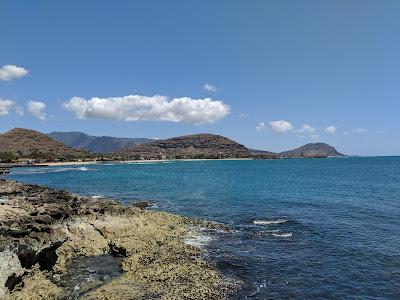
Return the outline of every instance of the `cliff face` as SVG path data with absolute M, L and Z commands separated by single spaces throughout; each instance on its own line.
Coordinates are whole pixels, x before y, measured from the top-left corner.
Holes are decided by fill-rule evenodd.
M 189 158 L 193 159 L 200 158 L 244 158 L 252 156 L 249 150 L 244 146 L 234 141 L 220 135 L 204 134 L 195 134 L 197 135 L 192 135 L 177 137 L 169 139 L 155 141 L 151 143 L 142 145 L 137 145 L 125 151 L 120 151 L 116 154 L 132 157 L 137 157 L 148 158 L 152 157 L 157 158 Z
M 336 157 L 340 157 L 345 155 L 340 153 L 333 147 L 327 144 L 323 143 L 310 143 L 295 149 L 279 153 L 279 157 L 284 158 L 315 158 Z
M 70 148 L 63 144 L 52 139 L 46 135 L 36 131 L 32 130 L 17 128 L 15 128 L 5 133 L 0 135 L 0 152 L 11 152 L 15 154 L 19 157 L 44 158 L 75 158 L 88 156 L 90 154 L 81 150 Z
M 152 139 L 142 138 L 119 138 L 107 136 L 93 136 L 80 132 L 53 132 L 47 135 L 55 140 L 65 144 L 66 146 L 82 149 L 96 153 L 103 153 L 112 152 L 118 150 L 132 147 L 135 145 L 148 143 L 153 141 Z

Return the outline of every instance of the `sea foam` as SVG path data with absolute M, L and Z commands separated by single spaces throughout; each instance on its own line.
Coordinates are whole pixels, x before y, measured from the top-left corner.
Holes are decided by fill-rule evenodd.
M 271 235 L 275 237 L 281 237 L 286 238 L 291 237 L 294 235 L 290 232 L 288 233 L 272 233 Z
M 184 241 L 185 244 L 193 246 L 202 248 L 203 247 L 210 243 L 213 239 L 210 235 L 207 235 L 203 233 L 203 228 L 193 227 L 189 233 L 189 235 Z
M 275 219 L 273 220 L 255 220 L 252 222 L 256 225 L 273 225 L 285 223 L 290 221 L 287 219 Z

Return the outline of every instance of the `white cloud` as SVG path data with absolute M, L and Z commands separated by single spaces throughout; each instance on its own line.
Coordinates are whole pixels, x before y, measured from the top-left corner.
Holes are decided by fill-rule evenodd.
M 16 103 L 10 100 L 4 99 L 5 100 L 0 99 L 0 116 L 4 115 L 8 115 L 10 110 L 15 104 Z
M 378 134 L 379 135 L 384 133 L 384 131 L 380 130 L 376 130 L 376 134 Z
M 20 106 L 16 106 L 14 109 L 16 113 L 20 116 L 23 116 L 24 114 L 23 108 Z
M 0 80 L 9 81 L 11 80 L 20 78 L 28 74 L 28 70 L 24 69 L 26 68 L 16 66 L 14 65 L 5 65 L 1 68 L 0 69 Z
M 257 132 L 258 131 L 261 131 L 266 130 L 266 127 L 264 122 L 260 122 L 256 127 Z
M 46 104 L 42 102 L 36 101 L 29 101 L 27 105 L 27 108 L 30 113 L 32 115 L 40 120 L 45 121 L 46 119 L 46 114 L 44 111 L 46 107 Z
M 203 85 L 203 89 L 206 91 L 211 92 L 215 92 L 217 91 L 217 87 L 211 84 L 207 83 Z
M 327 127 L 326 127 L 325 131 L 329 134 L 331 135 L 335 135 L 338 128 L 339 127 L 333 126 L 335 125 L 331 125 Z
M 301 129 L 297 130 L 297 132 L 303 133 L 307 133 L 312 134 L 316 132 L 316 129 L 311 126 L 307 124 L 304 124 Z
M 140 121 L 144 120 L 151 121 L 159 121 L 182 122 L 198 125 L 200 124 L 213 123 L 218 120 L 223 118 L 229 114 L 230 107 L 221 101 L 213 100 L 209 98 L 203 99 L 193 99 L 189 97 L 175 98 L 171 100 L 165 96 L 158 95 L 152 96 L 130 95 L 122 97 L 100 98 L 95 97 L 88 100 L 80 97 L 74 97 L 63 103 L 64 108 L 73 113 L 80 119 L 95 118 L 130 121 Z
M 277 121 L 273 121 L 269 123 L 270 126 L 273 132 L 280 134 L 283 134 L 293 129 L 293 127 L 291 123 L 284 120 L 279 120 Z
M 310 136 L 312 139 L 316 139 L 319 138 L 319 135 L 317 134 L 313 134 Z
M 368 129 L 364 128 L 358 128 L 354 130 L 355 133 L 364 134 L 368 133 Z

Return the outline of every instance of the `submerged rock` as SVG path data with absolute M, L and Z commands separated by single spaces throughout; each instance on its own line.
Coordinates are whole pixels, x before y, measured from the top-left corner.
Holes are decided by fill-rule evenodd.
M 0 184 L 0 197 L 7 197 L 8 201 L 0 206 L 0 285 L 0 299 L 63 299 L 71 297 L 71 286 L 68 281 L 75 269 L 71 268 L 71 262 L 84 257 L 99 259 L 106 258 L 105 253 L 119 258 L 121 273 L 80 287 L 79 295 L 80 299 L 223 299 L 232 291 L 233 283 L 224 280 L 216 269 L 203 260 L 201 249 L 184 243 L 189 235 L 191 226 L 215 227 L 223 229 L 224 226 L 181 217 L 170 213 L 150 211 L 135 207 L 127 207 L 115 201 L 80 197 L 67 192 L 2 180 Z

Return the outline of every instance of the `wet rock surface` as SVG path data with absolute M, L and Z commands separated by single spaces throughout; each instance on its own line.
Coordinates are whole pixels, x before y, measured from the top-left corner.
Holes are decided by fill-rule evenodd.
M 64 191 L 58 191 L 34 185 L 26 185 L 6 180 L 0 180 L 0 227 L 0 299 L 11 299 L 222 299 L 228 296 L 235 288 L 236 283 L 224 279 L 217 270 L 202 259 L 202 249 L 183 243 L 190 233 L 190 226 L 200 226 L 224 230 L 229 229 L 222 225 L 190 219 L 167 213 L 144 210 L 144 207 L 125 206 L 115 201 L 80 197 Z M 74 291 L 74 281 L 83 273 L 92 270 L 94 280 L 85 282 Z M 111 268 L 111 274 L 101 270 L 105 268 Z

